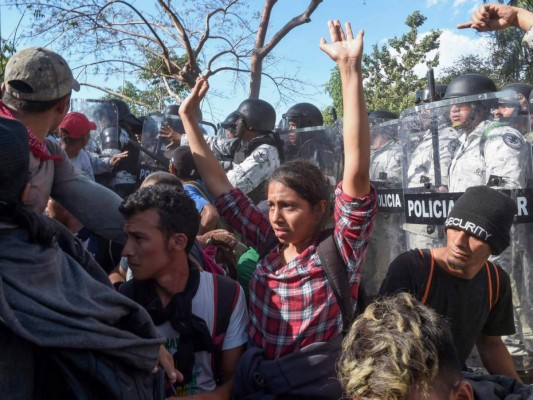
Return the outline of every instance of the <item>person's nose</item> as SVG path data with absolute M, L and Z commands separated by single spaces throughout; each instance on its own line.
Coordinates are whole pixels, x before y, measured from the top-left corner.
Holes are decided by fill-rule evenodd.
M 131 243 L 131 240 L 128 238 L 122 250 L 122 256 L 124 257 L 128 257 L 132 255 L 133 253 L 133 247 Z

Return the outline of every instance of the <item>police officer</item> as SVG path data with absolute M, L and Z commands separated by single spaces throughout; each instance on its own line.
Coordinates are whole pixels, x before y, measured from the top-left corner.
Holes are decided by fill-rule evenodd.
M 420 116 L 422 123 L 423 132 L 415 148 L 409 156 L 409 164 L 407 174 L 407 187 L 412 188 L 424 188 L 427 190 L 439 190 L 435 186 L 436 181 L 435 176 L 435 167 L 433 145 L 433 133 L 430 125 L 435 121 L 435 127 L 438 131 L 440 170 L 440 180 L 439 185 L 448 186 L 448 170 L 453 155 L 458 145 L 458 133 L 455 129 L 443 127 L 444 123 L 439 112 L 435 111 L 422 110 Z M 431 102 L 428 89 L 415 92 L 415 104 Z M 436 97 L 433 101 L 442 99 L 448 86 L 437 84 L 435 88 Z
M 237 123 L 240 117 L 240 115 L 235 111 L 230 113 L 220 125 L 220 128 L 218 134 L 210 140 L 208 138 L 208 144 L 223 168 L 226 172 L 233 168 L 233 161 L 235 152 L 240 143 L 240 139 L 236 137 L 236 133 Z
M 385 125 L 382 123 L 397 119 L 398 115 L 386 110 L 377 110 L 370 113 L 368 117 L 371 129 L 370 177 L 371 181 L 378 186 L 391 187 L 400 187 L 402 178 L 402 151 L 401 146 L 398 140 L 397 124 Z
M 232 185 L 240 189 L 250 197 L 256 204 L 267 197 L 264 188 L 267 179 L 280 164 L 283 157 L 283 144 L 278 135 L 272 132 L 275 126 L 276 116 L 274 108 L 266 101 L 259 99 L 247 99 L 242 102 L 236 111 L 239 117 L 236 124 L 236 136 L 241 140 L 234 154 L 233 161 L 233 166 L 227 173 L 228 178 Z
M 166 149 L 170 150 L 168 154 L 174 149 L 180 145 L 182 140 L 182 136 L 185 134 L 183 124 L 179 116 L 179 105 L 168 105 L 163 111 L 163 121 L 162 121 L 159 133 L 159 137 L 169 140 Z
M 484 100 L 476 102 L 469 102 L 453 104 L 450 110 L 450 118 L 454 127 L 459 133 L 460 145 L 456 151 L 450 166 L 449 192 L 462 192 L 471 186 L 486 185 L 503 188 L 517 188 L 524 187 L 526 182 L 526 172 L 523 167 L 527 160 L 527 147 L 521 134 L 516 129 L 488 120 L 491 106 L 491 100 Z M 480 74 L 473 73 L 461 75 L 449 84 L 446 92 L 445 99 L 449 99 L 495 92 L 496 86 L 492 80 Z
M 310 159 L 304 155 L 301 150 L 305 143 L 311 140 L 315 141 L 320 141 L 327 145 L 328 141 L 323 130 L 305 131 L 297 131 L 303 128 L 322 127 L 323 123 L 323 117 L 321 111 L 312 103 L 298 103 L 289 108 L 286 113 L 282 115 L 283 121 L 283 126 L 288 129 L 288 137 L 284 148 L 286 161 L 298 158 Z
M 420 120 L 420 132 L 415 133 L 420 135 L 413 150 L 407 156 L 408 160 L 405 187 L 421 192 L 438 191 L 448 186 L 448 172 L 452 157 L 459 144 L 457 130 L 451 127 L 446 127 L 447 123 L 443 115 L 443 107 L 437 107 L 430 109 L 422 109 L 416 117 L 417 121 Z M 404 224 L 407 238 L 407 248 L 428 248 L 440 246 L 444 237 L 443 232 L 436 227 L 423 224 Z M 435 98 L 431 99 L 429 89 L 415 91 L 415 104 L 419 105 L 425 103 L 441 100 L 445 94 L 448 85 L 435 84 Z M 440 172 L 436 178 L 435 172 L 436 156 L 439 160 Z M 435 153 L 434 140 L 438 140 L 438 153 Z
M 500 90 L 503 96 L 498 98 L 498 104 L 493 111 L 494 120 L 506 123 L 519 131 L 522 135 L 526 135 L 530 131 L 528 101 L 533 85 L 522 83 L 511 83 Z
M 122 99 L 111 99 L 107 102 L 114 104 L 118 111 L 118 120 L 120 129 L 119 138 L 119 148 L 122 152 L 127 151 L 128 155 L 113 171 L 113 176 L 109 183 L 109 187 L 119 195 L 124 198 L 135 191 L 137 184 L 137 176 L 139 161 L 139 151 L 138 147 L 131 144 L 130 141 L 138 142 L 135 135 L 142 132 L 143 123 L 131 113 L 129 106 Z

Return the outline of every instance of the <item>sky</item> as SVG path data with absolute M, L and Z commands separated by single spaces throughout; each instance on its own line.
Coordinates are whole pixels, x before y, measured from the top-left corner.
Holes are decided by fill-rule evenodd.
M 322 109 L 333 103 L 324 90 L 324 85 L 329 79 L 333 63 L 319 48 L 320 37 L 324 37 L 329 41 L 326 22 L 330 19 L 338 19 L 351 22 L 354 32 L 360 29 L 365 31 L 365 51 L 370 51 L 373 44 L 383 44 L 390 38 L 404 34 L 409 28 L 404 24 L 406 17 L 417 9 L 428 19 L 419 30 L 420 34 L 439 28 L 442 32 L 440 43 L 440 65 L 435 72 L 437 78 L 439 70 L 450 65 L 462 55 L 473 54 L 485 54 L 490 51 L 486 34 L 479 34 L 471 30 L 456 30 L 456 24 L 468 21 L 474 10 L 483 4 L 482 0 L 324 0 L 311 17 L 311 22 L 296 28 L 287 35 L 274 50 L 274 55 L 281 61 L 276 64 L 276 75 L 286 72 L 297 72 L 299 78 L 310 85 L 303 87 L 303 95 L 294 96 L 294 103 L 280 103 L 276 89 L 264 78 L 260 97 L 272 103 L 276 109 L 279 120 L 284 112 L 293 104 L 299 102 L 310 102 Z M 232 74 L 222 74 L 211 77 L 210 84 L 212 93 L 223 97 L 213 96 L 203 105 L 204 118 L 216 123 L 222 120 L 240 104 L 247 96 L 248 87 L 234 86 Z M 278 0 L 273 10 L 271 22 L 267 39 L 291 18 L 301 13 L 308 6 L 308 0 Z M 8 37 L 19 17 L 17 12 L 4 6 L 1 8 L 0 31 L 3 37 Z M 100 98 L 104 93 L 83 86 L 79 93 L 75 93 L 74 98 Z M 117 89 L 122 83 L 122 75 L 107 80 L 106 86 Z M 249 7 L 258 11 L 262 10 L 263 0 L 249 0 Z M 131 2 L 142 8 L 151 4 L 152 0 L 137 0 Z M 39 45 L 39 43 L 22 43 L 19 48 L 32 45 Z M 419 73 L 423 76 L 426 71 L 420 68 Z M 1 5 L 6 0 L 0 0 Z

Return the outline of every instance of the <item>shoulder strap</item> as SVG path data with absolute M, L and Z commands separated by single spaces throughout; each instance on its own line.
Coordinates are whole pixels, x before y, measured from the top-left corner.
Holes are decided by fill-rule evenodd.
M 489 261 L 485 262 L 485 266 L 487 273 L 488 280 L 489 302 L 489 312 L 495 306 L 499 299 L 500 291 L 500 276 L 498 268 L 496 264 Z
M 231 317 L 237 303 L 239 295 L 239 284 L 231 278 L 221 275 L 216 275 L 212 274 L 213 278 L 214 296 L 214 311 L 215 309 L 213 332 L 213 339 L 216 349 L 211 358 L 213 375 L 217 384 L 221 384 L 223 378 L 221 372 L 221 365 L 222 347 L 229 325 Z
M 329 233 L 328 236 L 319 243 L 317 251 L 323 268 L 327 278 L 331 285 L 342 314 L 343 324 L 343 332 L 346 332 L 353 321 L 355 316 L 352 310 L 351 299 L 351 292 L 346 272 L 346 264 L 340 255 L 335 242 L 333 234 Z
M 429 263 L 429 275 L 427 280 L 422 286 L 424 293 L 420 301 L 423 305 L 426 303 L 428 298 L 432 282 L 435 265 L 435 262 L 432 251 L 427 249 L 421 250 L 419 248 L 419 251 L 421 258 L 428 266 Z

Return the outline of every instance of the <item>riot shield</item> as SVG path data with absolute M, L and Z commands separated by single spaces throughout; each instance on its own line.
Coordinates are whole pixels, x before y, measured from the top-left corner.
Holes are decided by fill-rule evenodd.
M 378 194 L 378 213 L 375 218 L 373 232 L 368 245 L 362 276 L 366 291 L 371 295 L 377 295 L 380 286 L 393 259 L 406 250 L 404 235 L 402 228 L 403 220 L 401 205 L 402 188 L 402 147 L 398 137 L 399 120 L 385 120 L 381 122 L 372 124 L 370 128 L 371 149 L 370 160 L 370 179 Z
M 383 188 L 400 188 L 402 180 L 402 151 L 400 142 L 398 140 L 398 120 L 388 120 L 388 121 L 372 125 L 370 131 L 371 148 L 370 171 L 370 179 L 376 187 Z
M 322 126 L 287 130 L 279 132 L 280 137 L 285 144 L 285 160 L 289 161 L 292 159 L 305 159 L 320 168 L 331 184 L 333 189 L 342 177 L 342 159 L 339 155 L 342 150 L 341 144 L 343 140 L 338 138 L 339 134 L 334 127 Z
M 111 155 L 120 152 L 120 144 L 119 139 L 120 131 L 118 119 L 118 110 L 114 104 L 102 100 L 86 99 L 71 99 L 71 110 L 85 114 L 89 120 L 93 121 L 97 127 L 96 131 L 91 131 L 91 141 L 88 146 L 87 150 L 98 154 Z
M 138 182 L 141 183 L 147 176 L 156 171 L 168 171 L 168 164 L 170 156 L 167 147 L 171 141 L 167 138 L 160 135 L 161 130 L 166 128 L 178 131 L 179 127 L 176 123 L 179 117 L 171 115 L 164 116 L 158 113 L 146 117 L 143 123 L 143 128 L 141 138 L 140 148 L 141 152 L 139 157 Z M 184 131 L 182 123 L 180 133 Z

